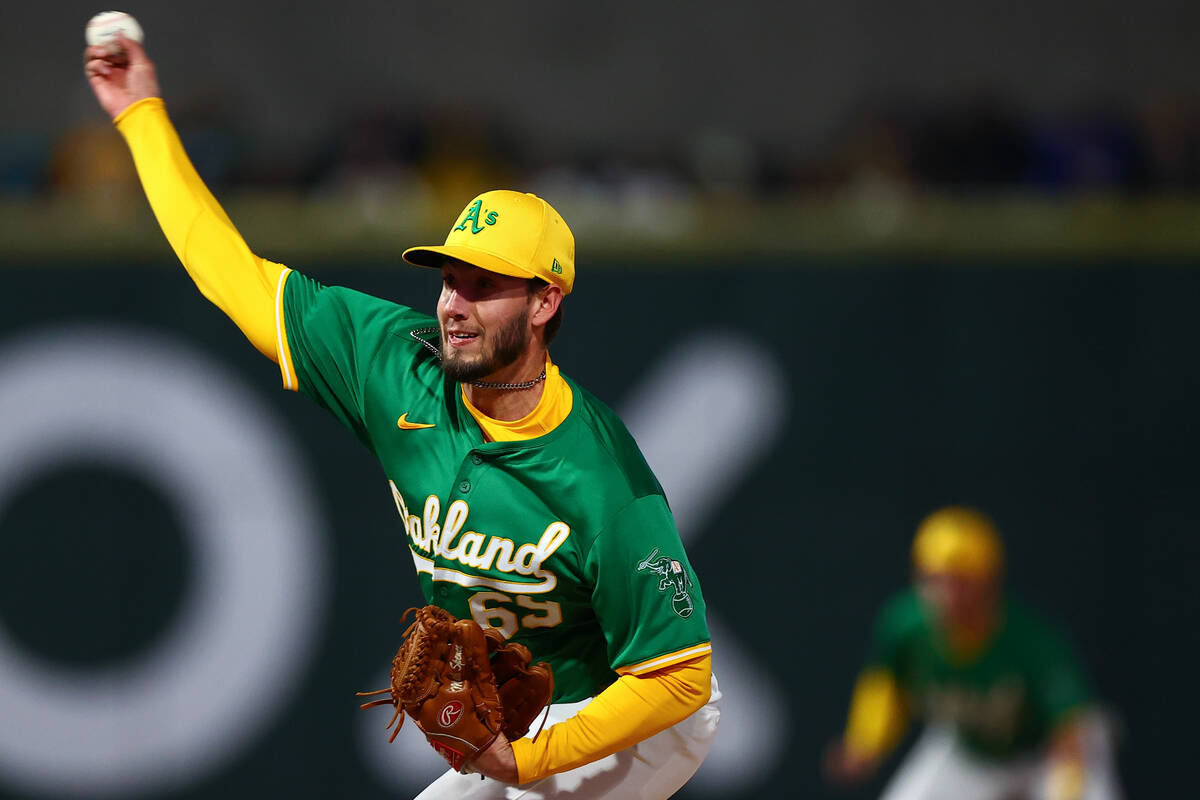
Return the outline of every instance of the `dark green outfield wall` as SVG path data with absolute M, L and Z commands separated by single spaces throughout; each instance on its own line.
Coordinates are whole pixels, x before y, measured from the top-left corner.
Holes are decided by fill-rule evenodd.
M 906 546 L 915 521 L 938 504 L 970 502 L 992 513 L 1008 537 L 1012 589 L 1069 629 L 1098 688 L 1124 724 L 1120 762 L 1133 798 L 1184 796 L 1195 711 L 1200 507 L 1196 494 L 1200 270 L 1189 264 L 764 264 L 756 262 L 689 269 L 648 264 L 588 270 L 581 277 L 553 354 L 564 370 L 625 415 L 667 488 L 712 612 L 718 675 L 727 696 L 726 727 L 690 798 L 833 797 L 817 772 L 821 748 L 838 729 L 872 613 L 906 578 Z M 0 797 L 140 796 L 175 798 L 410 797 L 430 767 L 423 750 L 380 747 L 385 719 L 359 713 L 352 692 L 379 684 L 405 608 L 419 600 L 385 481 L 369 455 L 325 413 L 278 387 L 278 372 L 166 262 L 157 265 L 9 263 L 0 272 L 0 779 Z M 318 277 L 431 308 L 438 288 L 433 274 L 364 266 L 308 270 Z

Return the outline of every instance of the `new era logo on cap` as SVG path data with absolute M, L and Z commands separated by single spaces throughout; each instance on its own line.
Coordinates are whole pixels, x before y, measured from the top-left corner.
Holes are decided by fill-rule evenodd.
M 554 259 L 551 267 L 551 271 L 556 274 L 562 274 L 563 270 L 561 265 L 556 258 Z

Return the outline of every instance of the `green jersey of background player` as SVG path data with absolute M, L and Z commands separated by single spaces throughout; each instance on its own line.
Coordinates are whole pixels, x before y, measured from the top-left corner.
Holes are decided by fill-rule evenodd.
M 485 781 L 447 772 L 420 797 L 505 797 L 513 783 L 527 784 L 524 797 L 578 796 L 585 780 L 589 797 L 668 797 L 694 773 L 711 745 L 719 716 L 701 586 L 684 552 L 663 492 L 623 424 L 606 406 L 561 374 L 547 354 L 575 280 L 574 238 L 560 215 L 540 197 L 511 191 L 488 191 L 469 203 L 453 224 L 444 244 L 407 250 L 406 261 L 442 272 L 435 317 L 345 288 L 329 287 L 252 253 L 194 171 L 165 112 L 152 64 L 140 44 L 122 40 L 129 59 L 115 64 L 104 47 L 85 51 L 85 70 L 95 94 L 128 142 L 144 188 L 166 237 L 203 293 L 231 317 L 259 350 L 279 363 L 284 383 L 324 405 L 372 451 L 384 468 L 404 535 L 426 600 L 522 642 L 554 668 L 556 704 L 584 701 L 533 741 L 500 739 L 470 765 Z
M 913 546 L 915 586 L 889 600 L 877 618 L 865 664 L 856 684 L 846 733 L 827 753 L 827 767 L 835 779 L 850 780 L 869 776 L 903 735 L 909 716 L 925 720 L 929 727 L 885 791 L 886 800 L 1004 800 L 1015 797 L 1061 800 L 1114 798 L 1116 790 L 1104 729 L 1094 710 L 1094 699 L 1066 639 L 1029 609 L 1001 593 L 1002 546 L 991 520 L 976 510 L 952 506 L 933 513 L 920 524 Z

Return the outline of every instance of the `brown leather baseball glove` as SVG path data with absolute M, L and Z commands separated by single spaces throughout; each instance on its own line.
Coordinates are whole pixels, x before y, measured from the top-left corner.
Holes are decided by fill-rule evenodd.
M 364 696 L 387 693 L 391 697 L 363 704 L 362 709 L 385 704 L 395 705 L 395 712 L 387 727 L 396 726 L 388 741 L 394 741 L 406 714 L 414 720 L 432 746 L 457 771 L 462 771 L 480 753 L 493 743 L 503 728 L 503 716 L 499 697 L 489 661 L 487 641 L 481 628 L 472 619 L 458 620 L 442 609 L 432 605 L 416 610 L 416 618 L 405 632 L 403 641 L 392 663 L 390 688 L 358 694 Z M 402 619 L 414 610 L 409 608 Z
M 506 643 L 499 631 L 482 629 L 471 619 L 458 620 L 443 609 L 433 606 L 407 610 L 402 619 L 415 610 L 416 618 L 404 633 L 403 641 L 392 663 L 390 688 L 357 693 L 361 696 L 389 694 L 386 698 L 362 704 L 362 708 L 391 704 L 396 709 L 386 728 L 395 727 L 388 741 L 394 741 L 406 716 L 412 717 L 436 751 L 457 771 L 462 771 L 503 732 L 511 740 L 525 735 L 533 719 L 551 699 L 554 679 L 546 663 L 530 666 L 530 653 L 523 645 Z

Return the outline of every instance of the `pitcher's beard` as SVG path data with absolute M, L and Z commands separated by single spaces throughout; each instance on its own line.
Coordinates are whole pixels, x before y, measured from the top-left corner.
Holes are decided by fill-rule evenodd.
M 494 342 L 490 352 L 482 353 L 472 359 L 454 351 L 448 344 L 443 328 L 441 335 L 443 356 L 441 364 L 444 375 L 450 380 L 457 382 L 470 382 L 480 380 L 513 363 L 524 353 L 529 341 L 528 320 L 528 312 L 525 311 L 507 323 L 494 334 Z

